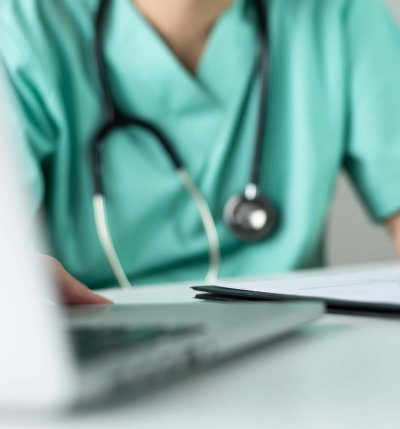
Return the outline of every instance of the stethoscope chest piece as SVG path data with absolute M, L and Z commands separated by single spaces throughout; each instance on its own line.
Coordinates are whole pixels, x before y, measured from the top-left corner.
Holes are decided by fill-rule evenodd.
M 246 192 L 242 194 L 233 195 L 228 201 L 225 207 L 224 214 L 225 221 L 234 235 L 244 241 L 253 242 L 262 240 L 271 234 L 275 227 L 277 219 L 276 209 L 270 200 L 262 194 L 250 195 Z

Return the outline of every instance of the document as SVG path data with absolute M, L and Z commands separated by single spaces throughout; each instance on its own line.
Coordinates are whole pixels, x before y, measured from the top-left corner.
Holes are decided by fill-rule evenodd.
M 342 271 L 318 270 L 314 273 L 285 276 L 287 277 L 229 283 L 225 281 L 214 286 L 195 288 L 195 290 L 233 297 L 240 298 L 267 299 L 314 299 L 322 300 L 331 305 L 338 307 L 372 308 L 383 309 L 388 308 L 397 309 L 400 313 L 400 264 L 371 269 L 365 268 L 358 268 Z

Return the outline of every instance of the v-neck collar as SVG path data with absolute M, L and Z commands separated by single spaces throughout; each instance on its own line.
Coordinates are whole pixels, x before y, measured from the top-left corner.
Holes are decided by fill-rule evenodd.
M 122 107 L 133 113 L 138 113 L 138 103 L 142 104 L 140 114 L 152 116 L 166 109 L 176 113 L 208 108 L 222 110 L 232 105 L 246 84 L 254 67 L 256 47 L 256 30 L 252 21 L 244 15 L 245 0 L 237 0 L 219 19 L 210 34 L 195 77 L 189 73 L 158 33 L 137 9 L 131 0 L 119 0 L 114 2 L 109 21 L 105 48 L 110 78 L 113 87 L 114 95 Z M 248 46 L 255 46 L 254 52 L 249 52 Z M 144 96 L 147 103 L 142 103 Z
M 252 18 L 246 13 L 248 4 L 247 0 L 236 0 L 234 3 L 216 23 L 210 35 L 196 74 L 197 79 L 218 102 L 225 107 L 231 104 L 234 98 L 248 81 L 251 71 L 254 70 L 257 46 L 256 37 L 256 29 Z M 248 46 L 254 46 L 254 50 L 249 51 Z

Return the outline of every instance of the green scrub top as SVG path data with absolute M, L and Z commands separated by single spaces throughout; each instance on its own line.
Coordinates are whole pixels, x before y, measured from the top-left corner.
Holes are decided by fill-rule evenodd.
M 125 111 L 152 120 L 169 135 L 210 207 L 216 223 L 222 250 L 221 277 L 260 274 L 319 266 L 323 263 L 324 231 L 338 172 L 344 165 L 373 219 L 381 220 L 400 210 L 400 30 L 381 0 L 271 0 L 267 2 L 270 36 L 269 100 L 261 174 L 261 189 L 273 200 L 279 211 L 280 223 L 273 237 L 257 243 L 246 243 L 234 238 L 223 220 L 224 205 L 231 195 L 243 191 L 249 179 L 259 95 L 256 60 L 258 46 L 255 16 L 251 2 L 237 0 L 220 18 L 213 28 L 195 77 L 188 73 L 161 38 L 129 0 L 113 0 L 107 26 L 105 48 L 108 74 L 116 102 Z M 34 202 L 33 211 L 44 208 L 50 233 L 53 253 L 71 273 L 94 289 L 116 283 L 98 241 L 92 209 L 92 186 L 88 155 L 89 142 L 103 119 L 103 106 L 94 58 L 94 18 L 99 0 L 0 0 L 0 44 L 1 56 L 14 89 L 23 120 L 26 139 L 24 150 L 25 176 Z M 113 135 L 105 149 L 103 171 L 111 232 L 124 268 L 132 282 L 141 284 L 204 278 L 208 267 L 207 240 L 194 202 L 188 196 L 160 145 L 149 135 L 136 128 Z

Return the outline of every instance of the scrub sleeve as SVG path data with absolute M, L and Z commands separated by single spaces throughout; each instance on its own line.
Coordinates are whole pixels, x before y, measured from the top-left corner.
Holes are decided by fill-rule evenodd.
M 348 51 L 350 82 L 349 80 L 348 143 L 344 164 L 364 203 L 375 220 L 383 220 L 400 211 L 400 35 L 399 26 L 386 8 L 376 0 L 360 0 L 349 2 L 348 36 L 349 46 Z

